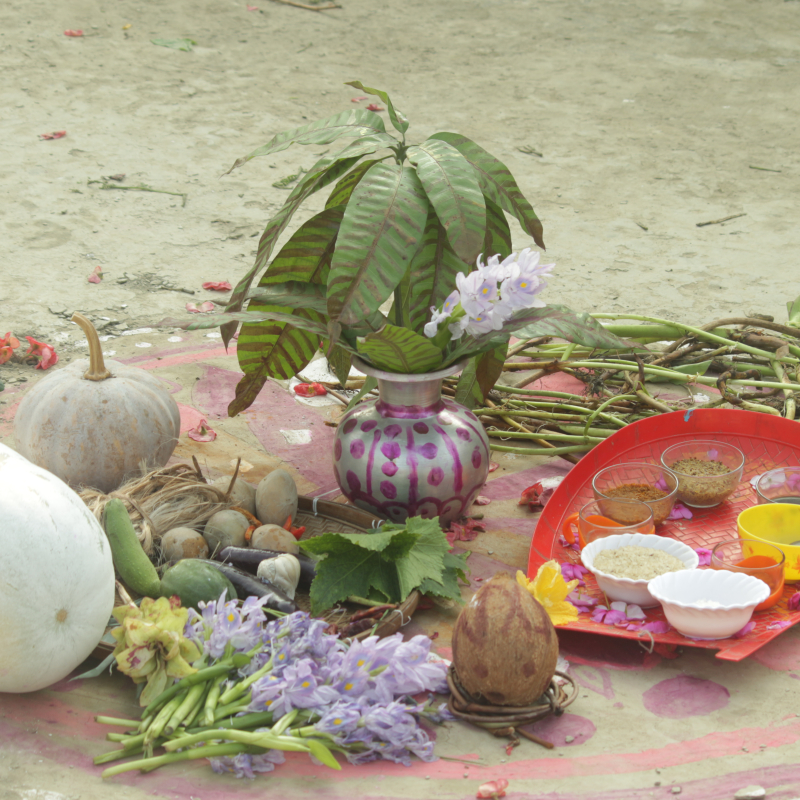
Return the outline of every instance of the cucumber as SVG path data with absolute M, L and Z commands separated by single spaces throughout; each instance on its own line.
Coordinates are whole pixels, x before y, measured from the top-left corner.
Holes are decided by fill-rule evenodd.
M 217 601 L 224 590 L 226 592 L 226 600 L 237 600 L 237 592 L 229 579 L 211 565 L 208 561 L 199 559 L 183 559 L 167 569 L 162 576 L 161 585 L 161 595 L 167 597 L 176 595 L 180 598 L 182 606 L 198 609 L 199 602 Z
M 107 503 L 104 513 L 104 527 L 111 548 L 114 566 L 121 579 L 131 590 L 140 595 L 155 598 L 161 595 L 159 576 L 154 566 L 144 552 L 135 532 L 126 507 L 122 500 L 114 498 Z

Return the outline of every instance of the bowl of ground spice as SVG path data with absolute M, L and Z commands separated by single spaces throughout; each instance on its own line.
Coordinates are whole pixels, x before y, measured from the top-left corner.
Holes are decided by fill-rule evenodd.
M 708 508 L 718 505 L 728 498 L 737 488 L 741 480 L 745 459 L 741 450 L 727 443 L 710 441 L 688 441 L 668 447 L 661 456 L 662 464 L 676 474 L 678 481 L 677 499 L 688 506 L 696 508 Z
M 674 571 L 695 570 L 700 562 L 696 552 L 686 544 L 670 538 L 637 533 L 614 535 L 593 541 L 586 546 L 581 553 L 582 564 L 594 575 L 599 587 L 610 601 L 619 600 L 645 608 L 657 606 L 660 602 L 648 591 L 648 582 L 656 577 Z
M 652 509 L 654 525 L 659 525 L 667 519 L 677 499 L 678 479 L 670 469 L 656 464 L 644 462 L 631 462 L 618 464 L 600 470 L 592 480 L 593 493 L 599 505 L 622 499 L 639 500 L 646 503 Z M 628 521 L 610 514 L 606 514 L 622 524 Z

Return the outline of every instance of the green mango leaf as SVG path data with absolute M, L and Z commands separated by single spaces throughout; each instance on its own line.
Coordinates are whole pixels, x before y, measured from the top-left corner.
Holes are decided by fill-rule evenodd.
M 375 113 L 364 109 L 350 109 L 325 119 L 316 121 L 276 135 L 266 144 L 258 148 L 247 155 L 239 158 L 225 174 L 227 174 L 255 157 L 264 156 L 285 150 L 293 144 L 328 144 L 344 136 L 357 137 L 364 137 L 374 134 L 385 134 L 385 126 L 382 118 Z M 386 136 L 396 144 L 396 139 Z
M 486 207 L 486 228 L 483 249 L 485 260 L 494 255 L 499 255 L 502 260 L 512 253 L 512 240 L 509 226 L 503 211 L 498 205 L 485 197 Z
M 486 224 L 486 208 L 483 194 L 479 186 L 475 170 L 456 148 L 441 140 L 430 139 L 420 145 L 408 149 L 408 160 L 417 167 L 417 174 L 456 254 L 465 262 L 472 265 L 483 250 Z
M 192 47 L 198 43 L 190 38 L 168 39 L 158 38 L 160 39 L 151 39 L 151 43 L 155 45 L 188 52 L 192 51 Z
M 349 85 L 367 94 L 377 96 L 386 104 L 389 116 L 393 126 L 402 134 L 405 134 L 410 124 L 408 120 L 399 110 L 395 108 L 388 94 L 383 91 L 364 86 L 360 81 L 351 81 L 344 84 Z
M 335 345 L 331 351 L 327 358 L 329 366 L 343 387 L 344 387 L 348 379 L 350 371 L 352 358 L 352 354 L 339 345 Z
M 304 281 L 289 280 L 283 283 L 278 283 L 262 285 L 248 293 L 248 297 L 251 301 L 249 308 L 255 303 L 287 306 L 294 309 L 309 308 L 317 311 L 321 314 L 326 314 L 325 284 L 317 284 Z
M 794 327 L 800 328 L 800 296 L 793 301 L 788 301 L 787 304 L 788 317 L 789 317 L 787 325 Z
M 229 416 L 234 416 L 250 406 L 270 377 L 288 379 L 300 372 L 313 357 L 327 332 L 324 322 L 324 305 L 297 310 L 279 299 L 268 300 L 250 300 L 248 314 L 263 313 L 267 321 L 243 326 L 237 341 L 237 358 L 244 375 L 237 386 L 235 397 L 228 409 Z M 280 251 L 259 283 L 258 291 L 270 292 L 280 287 L 301 283 L 312 288 L 324 302 L 325 284 L 336 239 L 344 210 L 341 205 L 315 215 L 298 229 Z
M 480 187 L 486 197 L 517 218 L 524 230 L 530 234 L 538 246 L 545 250 L 542 226 L 532 207 L 522 193 L 508 168 L 501 162 L 474 142 L 462 135 L 442 131 L 429 138 L 445 141 L 457 149 L 475 169 Z
M 418 374 L 435 370 L 440 367 L 443 357 L 442 351 L 424 336 L 408 329 L 388 324 L 376 332 L 371 333 L 358 341 L 357 347 L 359 354 L 379 369 L 406 374 Z
M 419 248 L 412 260 L 409 270 L 409 328 L 420 333 L 430 317 L 430 307 L 439 308 L 445 300 L 456 288 L 456 274 L 467 274 L 470 268 L 453 250 L 446 233 L 435 212 L 432 208 L 428 215 Z
M 307 197 L 344 175 L 358 160 L 358 155 L 341 160 L 336 157 L 327 157 L 319 160 L 294 188 L 277 214 L 268 222 L 259 242 L 255 262 L 235 287 L 226 308 L 228 312 L 240 311 L 254 277 L 262 271 L 266 266 L 274 246 L 295 212 Z M 236 322 L 224 324 L 220 329 L 226 348 L 236 329 Z
M 557 305 L 549 305 L 543 308 L 525 309 L 517 313 L 506 322 L 501 331 L 494 331 L 475 337 L 464 337 L 447 356 L 444 366 L 451 364 L 469 355 L 476 355 L 500 346 L 511 333 L 521 339 L 534 338 L 541 336 L 553 336 L 574 343 L 602 350 L 627 350 L 632 349 L 647 350 L 640 345 L 626 341 L 606 331 L 600 323 L 587 313 L 576 313 L 563 306 Z
M 497 347 L 471 359 L 463 371 L 456 388 L 455 400 L 471 409 L 476 405 L 484 403 L 486 398 L 502 373 L 508 348 L 508 340 Z
M 378 384 L 377 378 L 368 375 L 361 390 L 351 399 L 346 408 L 345 412 L 349 411 L 353 408 L 370 392 L 377 388 Z
M 342 221 L 328 279 L 328 312 L 330 319 L 344 325 L 356 323 L 374 313 L 384 301 L 388 299 L 405 274 L 423 231 L 428 211 L 428 201 L 414 169 L 394 164 L 377 163 L 373 165 L 353 191 Z
M 378 163 L 385 159 L 372 159 L 361 162 L 342 178 L 338 182 L 330 194 L 326 203 L 326 208 L 338 205 L 345 205 L 348 203 L 353 190 L 373 164 Z

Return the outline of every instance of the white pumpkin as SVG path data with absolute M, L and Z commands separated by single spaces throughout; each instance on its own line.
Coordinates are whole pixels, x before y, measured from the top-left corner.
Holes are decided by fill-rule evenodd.
M 115 576 L 110 546 L 101 526 L 77 494 L 53 474 L 31 463 L 7 446 L 0 444 L 0 692 L 30 692 L 46 687 L 64 678 L 90 655 L 103 635 L 114 604 Z
M 91 487 L 109 494 L 127 478 L 139 472 L 143 463 L 150 469 L 163 468 L 174 451 L 180 432 L 180 414 L 176 402 L 160 380 L 145 370 L 104 359 L 97 333 L 87 318 L 77 313 L 71 318 L 84 330 L 89 346 L 89 360 L 82 359 L 48 374 L 26 392 L 15 415 L 14 430 L 17 450 L 27 459 L 49 470 L 73 487 Z

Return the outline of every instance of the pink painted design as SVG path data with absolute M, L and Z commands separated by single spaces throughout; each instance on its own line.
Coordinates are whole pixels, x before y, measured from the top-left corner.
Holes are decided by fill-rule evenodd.
M 251 430 L 258 439 L 267 453 L 293 465 L 303 477 L 317 486 L 321 492 L 336 488 L 332 467 L 333 460 L 334 436 L 333 430 L 324 425 L 318 414 L 314 409 L 299 403 L 281 388 L 268 382 L 249 409 L 242 414 Z M 241 375 L 231 371 L 211 366 L 205 366 L 203 377 L 195 385 L 193 391 L 193 402 L 210 419 L 227 417 L 227 406 L 235 395 L 235 387 Z M 282 434 L 280 430 L 311 430 L 312 442 L 301 445 L 288 443 Z
M 800 670 L 800 640 L 796 637 L 783 636 L 768 643 L 750 657 L 769 669 L 780 671 Z
M 729 703 L 730 693 L 725 687 L 715 682 L 686 675 L 679 675 L 656 684 L 643 693 L 643 704 L 647 710 L 659 717 L 673 719 L 681 719 L 697 716 L 704 716 L 725 707 Z
M 365 446 L 363 440 L 359 439 L 355 439 L 350 444 L 350 454 L 353 458 L 360 459 L 364 455 L 365 451 Z
M 523 726 L 523 729 L 560 747 L 564 745 L 575 746 L 583 744 L 594 736 L 596 728 L 592 721 L 577 714 L 566 713 L 559 717 L 550 716 L 531 725 Z M 574 740 L 570 742 L 565 741 L 566 736 L 571 736 Z
M 602 668 L 586 665 L 570 664 L 570 675 L 583 687 L 599 694 L 607 699 L 614 699 L 615 694 L 610 676 L 606 670 Z

